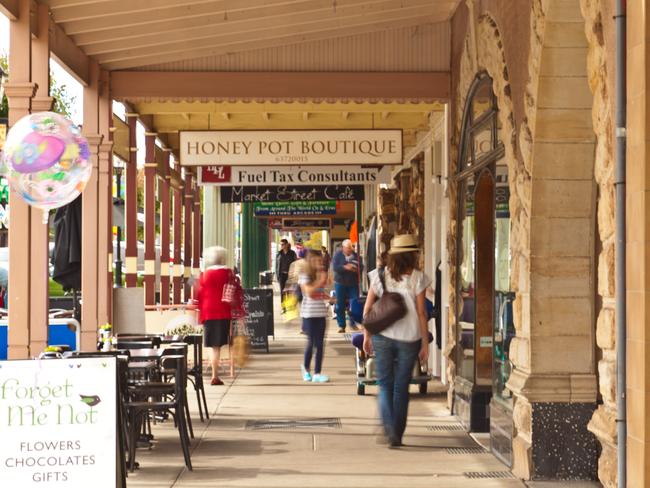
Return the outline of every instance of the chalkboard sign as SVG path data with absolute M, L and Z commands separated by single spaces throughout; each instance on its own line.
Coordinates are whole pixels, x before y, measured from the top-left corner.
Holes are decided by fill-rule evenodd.
M 250 340 L 252 349 L 265 349 L 267 353 L 269 350 L 268 335 L 274 335 L 273 298 L 273 290 L 270 288 L 253 288 L 244 290 L 244 299 L 247 312 L 246 323 L 246 330 Z

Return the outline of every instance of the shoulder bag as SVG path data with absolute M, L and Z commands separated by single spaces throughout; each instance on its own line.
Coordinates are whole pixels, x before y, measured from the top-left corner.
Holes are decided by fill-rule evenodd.
M 394 292 L 389 292 L 386 287 L 384 273 L 384 269 L 379 269 L 378 274 L 382 287 L 382 295 L 367 314 L 363 321 L 363 326 L 371 334 L 378 334 L 406 315 L 407 310 L 404 298 L 401 294 Z

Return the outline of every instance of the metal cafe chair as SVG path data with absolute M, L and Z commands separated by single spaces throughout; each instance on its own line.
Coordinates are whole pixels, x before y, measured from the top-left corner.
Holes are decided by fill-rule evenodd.
M 205 418 L 209 420 L 208 408 L 206 398 L 203 379 L 203 349 L 202 345 L 203 337 L 201 334 L 192 334 L 185 336 L 185 342 L 193 347 L 193 352 L 194 364 L 192 368 L 187 370 L 188 378 L 193 385 L 196 393 L 199 412 L 201 422 L 205 421 L 203 413 L 205 412 Z
M 173 416 L 175 425 L 178 430 L 185 462 L 188 469 L 192 470 L 190 454 L 190 442 L 187 423 L 184 413 L 186 401 L 186 358 L 180 354 L 162 356 L 161 361 L 161 367 L 169 371 L 174 371 L 173 394 L 170 398 L 160 399 L 153 399 L 149 398 L 145 400 L 127 402 L 125 406 L 129 425 L 129 470 L 134 471 L 136 463 L 135 459 L 137 439 L 143 423 L 145 419 L 150 413 L 167 412 Z

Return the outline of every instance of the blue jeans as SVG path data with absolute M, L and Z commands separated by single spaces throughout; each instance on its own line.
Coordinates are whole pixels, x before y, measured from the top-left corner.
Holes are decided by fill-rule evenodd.
M 377 379 L 379 386 L 379 394 L 378 399 L 381 418 L 385 434 L 391 442 L 396 442 L 400 443 L 405 430 L 408 412 L 409 394 L 409 386 L 415 362 L 421 346 L 421 341 L 405 342 L 394 340 L 378 334 L 371 337 L 375 354 L 375 359 Z
M 303 318 L 302 330 L 307 334 L 307 342 L 304 354 L 304 367 L 306 371 L 310 371 L 311 361 L 314 347 L 316 350 L 314 369 L 314 374 L 320 374 L 322 365 L 324 349 L 324 340 L 326 324 L 326 317 L 317 317 L 315 318 Z
M 359 293 L 357 285 L 346 285 L 335 283 L 334 287 L 337 301 L 337 323 L 339 328 L 345 328 L 345 317 L 347 306 L 347 301 L 358 298 Z M 350 317 L 351 324 L 354 324 L 352 318 Z

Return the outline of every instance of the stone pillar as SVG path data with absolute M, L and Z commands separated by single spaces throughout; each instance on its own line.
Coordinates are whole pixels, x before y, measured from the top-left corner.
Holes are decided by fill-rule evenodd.
M 650 287 L 647 280 L 650 275 L 650 247 L 648 241 L 650 226 L 650 201 L 648 197 L 650 189 L 650 158 L 647 129 L 650 119 L 648 108 L 649 57 L 650 35 L 648 12 L 646 2 L 627 2 L 627 198 L 626 206 L 627 218 L 626 268 L 627 306 L 627 487 L 644 487 L 650 485 L 650 403 L 648 381 L 650 377 L 650 353 L 648 332 L 650 328 Z
M 99 207 L 99 147 L 102 142 L 103 137 L 99 132 L 99 67 L 97 63 L 91 63 L 89 70 L 89 84 L 84 89 L 83 112 L 83 133 L 88 141 L 91 155 L 92 174 L 82 195 L 82 294 L 81 349 L 85 351 L 95 350 L 97 341 L 98 319 L 98 285 L 99 277 L 98 273 L 99 247 L 98 235 L 99 227 L 98 211 Z
M 190 298 L 190 283 L 192 264 L 192 253 L 193 249 L 192 240 L 192 228 L 193 192 L 193 175 L 186 167 L 184 170 L 184 255 L 184 302 Z
M 227 265 L 232 268 L 234 264 L 235 238 L 234 204 L 221 202 L 220 192 L 220 188 L 216 186 L 203 186 L 203 220 L 202 224 L 203 236 L 203 248 L 214 246 L 221 246 L 227 249 Z
M 9 321 L 11 325 L 8 332 L 8 359 L 19 359 L 26 358 L 37 351 L 30 351 L 30 327 L 32 278 L 30 273 L 31 265 L 30 253 L 32 212 L 27 204 L 11 190 L 9 198 L 12 222 L 9 229 L 10 269 L 21 271 L 9 273 Z M 10 20 L 10 40 L 9 63 L 11 67 L 10 78 L 5 87 L 9 108 L 9 123 L 10 127 L 24 116 L 29 114 L 31 109 L 31 100 L 38 88 L 31 78 L 31 49 L 30 0 L 18 0 L 19 14 L 17 20 Z
M 161 263 L 160 268 L 160 303 L 163 305 L 168 305 L 170 301 L 170 267 L 169 265 L 170 257 L 170 173 L 169 169 L 170 157 L 170 151 L 166 149 L 164 153 L 164 163 L 162 168 L 161 181 L 159 185 L 159 191 L 161 206 L 160 228 L 161 246 L 160 259 Z
M 184 187 L 182 184 L 181 187 L 174 190 L 173 208 L 173 244 L 174 248 L 173 257 L 174 262 L 173 291 L 173 304 L 181 304 L 181 299 L 183 284 L 183 272 L 181 256 L 182 242 L 182 214 L 184 199 Z M 176 171 L 180 173 L 180 165 L 176 164 Z
M 48 339 L 49 277 L 49 255 L 48 251 L 49 233 L 49 223 L 43 222 L 43 211 L 36 208 L 30 208 L 31 217 L 31 239 L 30 248 L 31 270 L 31 280 L 30 305 L 31 309 L 30 320 L 30 350 L 32 355 L 38 354 L 46 347 Z M 32 112 L 50 111 L 53 103 L 53 98 L 49 96 L 49 57 L 50 53 L 49 40 L 49 10 L 46 5 L 36 4 L 37 30 L 36 36 L 32 38 L 32 79 L 38 87 L 32 102 Z
M 144 191 L 145 207 L 144 211 L 145 215 L 145 238 L 144 271 L 145 305 L 155 305 L 155 235 L 156 211 L 155 207 L 156 199 L 155 193 L 157 164 L 155 158 L 155 145 L 156 133 L 148 132 L 145 135 L 145 149 L 146 153 L 145 164 L 145 187 Z
M 201 229 L 201 221 L 202 217 L 201 210 L 201 191 L 198 183 L 195 187 L 193 194 L 193 242 L 192 265 L 192 275 L 195 279 L 199 277 L 201 272 L 200 265 L 200 258 L 202 253 L 201 246 L 202 242 Z
M 126 270 L 125 277 L 126 287 L 137 287 L 137 261 L 138 257 L 137 242 L 137 160 L 137 143 L 136 132 L 137 118 L 138 114 L 134 113 L 127 113 L 126 115 L 129 128 L 129 160 L 125 165 L 125 204 L 124 208 L 125 218 L 125 239 L 126 243 L 125 252 L 125 266 Z
M 112 308 L 112 287 L 113 281 L 112 266 L 112 148 L 113 144 L 110 138 L 110 127 L 112 119 L 112 103 L 109 92 L 109 73 L 103 69 L 100 73 L 99 111 L 99 131 L 103 136 L 103 142 L 99 145 L 98 170 L 98 256 L 97 265 L 98 287 L 98 324 L 100 325 L 111 322 Z

